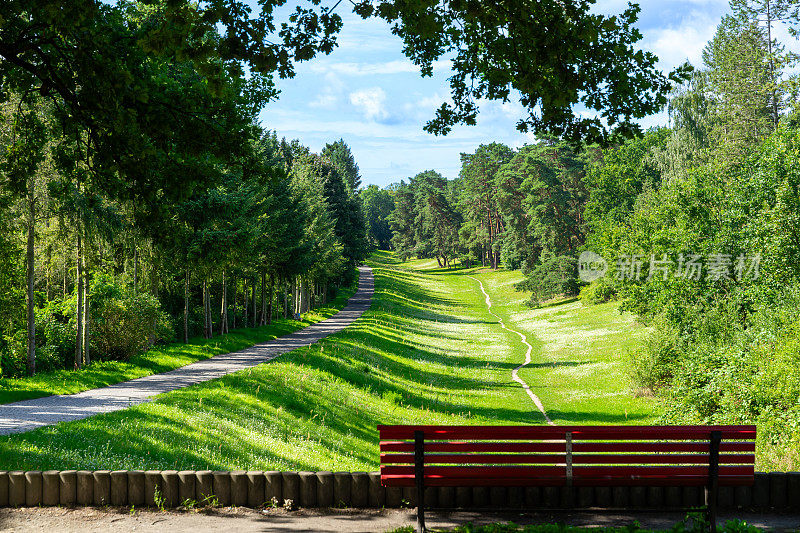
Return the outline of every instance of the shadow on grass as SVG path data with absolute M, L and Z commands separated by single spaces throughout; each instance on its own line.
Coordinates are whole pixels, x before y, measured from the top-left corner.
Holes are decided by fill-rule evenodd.
M 436 323 L 459 325 L 490 323 L 440 314 L 439 309 L 462 304 L 423 287 L 420 274 L 389 269 L 392 257 L 379 254 L 372 256 L 380 275 L 376 277 L 376 299 L 371 309 L 351 327 L 316 344 L 284 355 L 270 363 L 161 396 L 154 402 L 127 410 L 13 436 L 0 437 L 0 469 L 210 469 L 299 470 L 375 468 L 378 464 L 377 423 L 415 423 L 421 420 L 455 424 L 520 424 L 543 423 L 542 417 L 529 401 L 508 402 L 506 392 L 519 386 L 511 382 L 509 371 L 518 365 L 473 355 L 462 356 L 409 342 L 402 333 L 413 332 L 450 340 Z M 637 420 L 599 412 L 548 411 L 552 418 L 602 424 L 623 423 Z M 491 395 L 497 402 L 481 400 L 480 391 Z M 575 366 L 586 362 L 561 362 L 559 366 Z M 480 368 L 499 372 L 481 374 Z

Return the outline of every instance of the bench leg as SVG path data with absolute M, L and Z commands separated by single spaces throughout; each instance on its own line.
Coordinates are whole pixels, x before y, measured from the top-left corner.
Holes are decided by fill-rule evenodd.
M 711 431 L 709 455 L 709 480 L 706 487 L 705 496 L 708 522 L 711 533 L 716 533 L 717 504 L 718 500 L 719 484 L 719 452 L 721 440 L 721 431 Z
M 424 511 L 425 496 L 424 477 L 424 433 L 421 431 L 415 431 L 415 481 L 417 492 L 417 529 L 418 533 L 426 533 Z

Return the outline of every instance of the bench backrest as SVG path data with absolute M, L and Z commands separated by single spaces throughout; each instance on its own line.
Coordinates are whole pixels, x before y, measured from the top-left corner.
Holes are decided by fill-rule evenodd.
M 719 486 L 752 485 L 754 478 L 756 426 L 421 426 L 379 425 L 381 461 L 381 479 L 384 486 L 415 486 L 415 452 L 423 457 L 424 486 L 703 486 L 708 484 L 710 473 L 717 469 Z M 415 444 L 415 436 L 423 438 Z M 716 456 L 718 467 L 712 466 Z

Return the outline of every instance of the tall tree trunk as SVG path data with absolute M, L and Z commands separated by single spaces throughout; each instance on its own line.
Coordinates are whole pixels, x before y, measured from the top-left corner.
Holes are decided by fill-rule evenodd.
M 249 300 L 247 288 L 247 279 L 245 276 L 242 280 L 243 286 L 243 322 L 245 329 L 249 324 L 248 320 L 249 316 L 248 314 L 249 306 L 248 304 Z
M 226 272 L 223 268 L 222 277 L 222 291 L 220 313 L 220 334 L 225 334 L 229 332 L 228 321 L 227 292 L 227 287 Z
M 289 317 L 289 304 L 290 298 L 289 296 L 290 286 L 287 278 L 283 280 L 284 288 L 284 293 L 283 318 L 285 319 Z
M 35 305 L 34 296 L 35 267 L 34 260 L 35 216 L 35 198 L 33 188 L 33 183 L 31 183 L 28 198 L 27 242 L 26 259 L 26 266 L 27 288 L 26 294 L 27 314 L 27 371 L 30 376 L 35 375 L 36 359 L 36 334 L 34 309 Z
M 327 281 L 323 284 L 322 303 L 323 305 L 327 305 L 328 291 L 328 283 Z
M 204 338 L 208 339 L 212 337 L 212 332 L 210 326 L 210 312 L 208 288 L 208 283 L 207 278 L 204 278 L 202 287 L 204 315 Z
M 262 326 L 266 324 L 266 313 L 267 309 L 266 296 L 266 272 L 262 270 L 261 275 L 261 300 L 260 313 L 259 326 Z
M 266 317 L 266 324 L 272 324 L 273 305 L 275 282 L 275 276 L 271 273 L 269 277 L 269 286 L 267 302 Z
M 252 285 L 252 310 L 253 318 L 252 323 L 253 327 L 257 327 L 257 303 L 256 296 L 257 278 L 253 276 Z
M 137 294 L 138 288 L 138 247 L 134 241 L 134 267 L 133 286 L 134 296 L 138 295 Z
M 77 285 L 76 290 L 77 301 L 76 312 L 76 328 L 75 369 L 81 368 L 83 361 L 83 322 L 84 318 L 83 313 L 83 274 L 82 270 L 83 266 L 82 255 L 82 242 L 80 224 L 78 224 L 77 237 L 76 260 L 76 281 Z
M 188 329 L 189 307 L 189 292 L 190 271 L 187 265 L 184 288 L 184 312 L 183 321 L 184 339 L 184 343 L 188 343 L 189 336 Z
M 297 312 L 297 308 L 296 299 L 297 293 L 296 289 L 297 281 L 297 277 L 293 276 L 291 284 L 291 317 L 293 320 Z
M 82 269 L 84 278 L 83 285 L 83 331 L 82 335 L 83 349 L 83 355 L 84 365 L 87 365 L 91 362 L 89 350 L 88 321 L 90 303 L 89 300 L 89 273 L 86 264 L 86 253 L 85 251 L 86 239 L 84 239 L 84 250 L 81 256 L 81 260 L 83 263 Z
M 299 308 L 298 313 L 301 315 L 307 311 L 308 299 L 308 281 L 301 276 L 299 280 Z
M 233 296 L 233 302 L 232 325 L 232 329 L 236 329 L 237 302 L 238 290 L 238 286 L 236 277 L 234 276 L 232 285 L 234 293 Z

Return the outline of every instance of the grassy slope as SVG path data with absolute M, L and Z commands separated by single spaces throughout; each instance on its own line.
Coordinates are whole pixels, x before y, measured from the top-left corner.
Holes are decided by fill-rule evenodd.
M 71 394 L 171 370 L 213 356 L 243 349 L 276 338 L 330 317 L 343 307 L 355 288 L 341 290 L 337 298 L 324 308 L 319 308 L 303 315 L 302 320 L 276 319 L 271 325 L 254 328 L 244 328 L 233 330 L 228 334 L 210 339 L 194 338 L 187 344 L 179 343 L 156 347 L 127 361 L 98 361 L 81 370 L 61 370 L 18 379 L 10 378 L 0 379 L 0 404 L 58 394 Z
M 532 363 L 519 372 L 521 378 L 527 382 L 542 401 L 549 415 L 556 424 L 650 424 L 656 420 L 658 413 L 658 401 L 647 397 L 633 397 L 632 383 L 626 372 L 627 355 L 643 342 L 647 329 L 636 323 L 632 314 L 619 312 L 615 303 L 585 306 L 579 300 L 569 300 L 538 309 L 527 308 L 524 303 L 528 295 L 514 290 L 514 284 L 523 279 L 520 271 L 501 271 L 494 273 L 481 273 L 474 276 L 482 281 L 493 302 L 493 311 L 502 317 L 507 326 L 523 333 L 534 347 Z
M 419 267 L 435 267 L 425 262 L 400 265 L 387 254 L 376 256 L 372 264 L 377 279 L 374 305 L 354 326 L 317 344 L 291 352 L 273 362 L 217 380 L 160 396 L 157 401 L 122 411 L 0 439 L 0 469 L 116 468 L 357 470 L 374 469 L 378 459 L 376 423 L 524 424 L 544 422 L 541 416 L 519 386 L 511 381 L 510 373 L 525 352 L 515 335 L 501 330 L 486 309 L 476 282 L 462 272 L 419 271 Z M 503 284 L 503 274 L 481 274 L 491 287 L 495 280 Z M 522 295 L 510 292 L 504 287 L 497 295 L 519 299 Z M 569 404 L 552 408 L 560 413 L 569 411 Z M 556 398 L 543 395 L 545 405 Z M 512 302 L 508 310 L 520 310 Z M 614 421 L 625 418 L 618 413 Z

